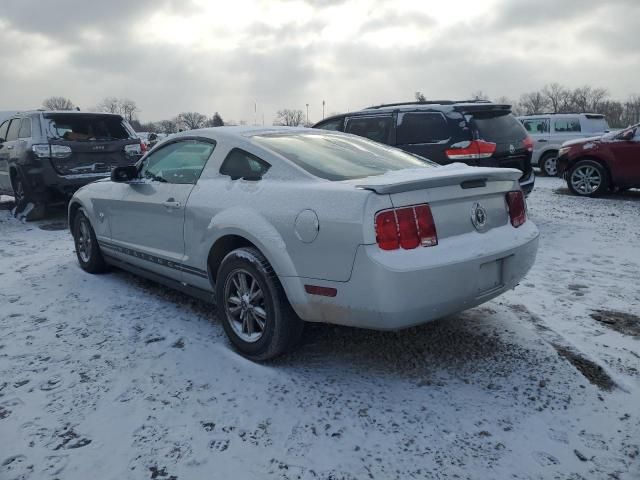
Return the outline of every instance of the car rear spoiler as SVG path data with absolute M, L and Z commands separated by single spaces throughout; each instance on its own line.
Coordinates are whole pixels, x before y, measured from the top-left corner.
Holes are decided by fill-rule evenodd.
M 479 167 L 469 167 L 463 164 L 451 164 L 446 166 L 426 169 L 409 169 L 391 172 L 383 175 L 361 179 L 355 186 L 359 188 L 373 191 L 379 194 L 391 194 L 445 186 L 460 185 L 462 189 L 481 187 L 485 186 L 488 181 L 516 181 L 522 176 L 522 172 L 516 169 Z
M 511 113 L 512 108 L 511 105 L 505 104 L 477 103 L 471 103 L 467 104 L 454 105 L 454 110 L 464 113 L 485 112 L 495 112 L 500 114 L 507 113 Z

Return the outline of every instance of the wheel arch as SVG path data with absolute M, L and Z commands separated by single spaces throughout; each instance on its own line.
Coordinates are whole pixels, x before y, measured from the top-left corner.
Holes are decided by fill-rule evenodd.
M 68 225 L 69 229 L 73 234 L 73 228 L 76 216 L 79 210 L 83 207 L 81 203 L 77 200 L 72 199 L 69 204 L 68 209 Z

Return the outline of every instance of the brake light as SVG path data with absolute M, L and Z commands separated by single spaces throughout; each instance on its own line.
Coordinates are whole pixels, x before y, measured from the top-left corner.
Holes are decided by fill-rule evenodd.
M 436 228 L 429 204 L 386 210 L 378 213 L 375 218 L 376 242 L 382 250 L 414 249 L 420 246 L 426 247 L 438 245 Z
M 534 146 L 532 138 L 528 135 L 527 135 L 523 141 L 523 145 L 528 152 L 533 152 L 533 146 Z
M 32 151 L 37 158 L 53 158 L 60 159 L 69 157 L 72 153 L 71 147 L 63 145 L 59 145 L 53 144 L 54 145 L 44 144 L 36 144 L 32 146 Z
M 496 149 L 496 144 L 482 140 L 475 140 L 471 141 L 466 141 L 453 144 L 446 151 L 448 158 L 452 160 L 464 160 L 490 158 L 495 153 Z
M 526 202 L 522 191 L 511 191 L 506 194 L 506 201 L 512 226 L 516 228 L 522 225 L 526 222 Z

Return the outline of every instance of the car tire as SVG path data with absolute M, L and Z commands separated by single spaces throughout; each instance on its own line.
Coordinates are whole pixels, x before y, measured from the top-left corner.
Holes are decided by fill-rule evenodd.
M 557 158 L 557 152 L 549 152 L 542 156 L 539 163 L 541 174 L 546 176 L 555 177 L 558 175 Z
M 592 197 L 597 196 L 609 191 L 609 179 L 608 172 L 598 161 L 585 159 L 577 162 L 570 168 L 566 178 L 568 187 L 573 194 L 581 196 L 588 196 Z
M 218 316 L 222 322 L 225 331 L 232 344 L 244 356 L 255 361 L 263 361 L 271 359 L 294 348 L 301 337 L 304 323 L 294 312 L 272 267 L 263 255 L 256 248 L 247 247 L 234 250 L 225 256 L 218 270 L 216 281 L 216 301 Z
M 20 172 L 17 172 L 11 176 L 11 182 L 15 203 L 14 216 L 17 218 L 23 218 L 28 221 L 33 221 L 40 220 L 46 216 L 46 208 L 44 204 L 33 201 L 29 191 L 28 185 Z
M 104 260 L 93 229 L 90 222 L 83 209 L 79 209 L 74 218 L 73 231 L 74 240 L 78 261 L 82 269 L 89 273 L 95 274 L 104 272 L 108 269 Z

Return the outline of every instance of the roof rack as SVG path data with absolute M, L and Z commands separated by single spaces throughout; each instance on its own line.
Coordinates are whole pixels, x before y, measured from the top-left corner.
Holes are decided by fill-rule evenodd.
M 365 110 L 398 106 L 421 105 L 451 105 L 461 103 L 494 103 L 488 100 L 474 99 L 468 99 L 466 100 L 433 100 L 419 101 L 403 102 L 384 104 L 377 105 L 366 107 Z

